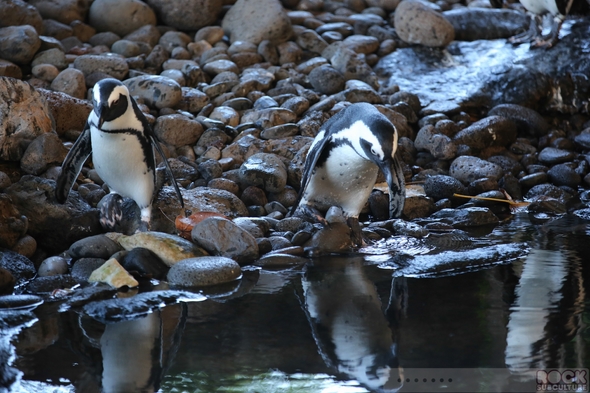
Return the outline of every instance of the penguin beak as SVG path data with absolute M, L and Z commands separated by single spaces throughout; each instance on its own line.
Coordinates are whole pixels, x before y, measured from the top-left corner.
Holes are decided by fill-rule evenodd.
M 98 128 L 101 129 L 104 122 L 103 111 L 104 107 L 105 106 L 101 105 L 97 107 L 95 107 L 95 113 L 98 119 Z
M 403 209 L 405 197 L 405 182 L 402 168 L 397 160 L 393 157 L 389 157 L 376 163 L 384 174 L 389 188 L 390 210 L 390 217 L 399 217 Z

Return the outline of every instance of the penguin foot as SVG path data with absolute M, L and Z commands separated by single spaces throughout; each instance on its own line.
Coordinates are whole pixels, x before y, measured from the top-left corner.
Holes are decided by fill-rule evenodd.
M 145 232 L 150 231 L 151 223 L 151 213 L 152 207 L 150 204 L 150 206 L 142 208 L 141 209 L 141 217 L 139 226 L 137 230 L 136 229 L 136 233 L 141 232 Z
M 351 240 L 354 247 L 362 247 L 366 245 L 366 244 L 362 236 L 362 232 L 358 218 L 359 217 L 349 217 L 347 220 L 347 224 L 351 230 Z
M 301 205 L 293 212 L 292 216 L 299 217 L 304 220 L 313 223 L 319 223 L 325 226 L 329 225 L 328 223 L 320 211 L 313 207 L 309 205 Z
M 100 218 L 99 220 L 102 227 L 109 231 L 114 229 L 117 224 L 121 221 L 123 214 L 122 206 L 123 198 L 118 194 L 112 193 L 105 196 L 102 200 L 100 206 Z

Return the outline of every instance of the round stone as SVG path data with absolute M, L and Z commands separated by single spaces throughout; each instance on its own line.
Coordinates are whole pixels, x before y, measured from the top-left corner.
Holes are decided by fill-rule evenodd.
M 38 270 L 38 276 L 44 277 L 45 276 L 50 276 L 57 275 L 66 274 L 68 270 L 68 266 L 67 261 L 63 258 L 58 256 L 54 256 L 43 260 Z
M 241 276 L 241 269 L 237 262 L 229 258 L 216 256 L 204 257 L 190 258 L 180 261 L 171 267 L 167 276 L 170 285 L 174 286 L 191 287 L 215 285 L 233 281 L 237 279 Z
M 400 3 L 395 12 L 394 17 L 394 25 L 397 33 L 402 40 L 408 43 L 415 44 L 419 44 L 432 47 L 441 47 L 445 46 L 454 40 L 455 34 L 453 26 L 444 16 L 427 5 L 419 1 L 411 0 L 407 0 Z
M 122 36 L 130 33 L 145 25 L 156 25 L 156 17 L 155 13 L 148 5 L 141 1 L 137 0 L 95 0 L 92 4 L 89 11 L 89 24 L 99 31 L 110 31 Z

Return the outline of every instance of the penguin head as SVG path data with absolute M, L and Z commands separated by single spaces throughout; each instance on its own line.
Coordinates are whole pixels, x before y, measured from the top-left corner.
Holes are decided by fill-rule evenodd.
M 359 155 L 368 160 L 373 162 L 383 170 L 383 166 L 389 166 L 397 149 L 398 139 L 397 131 L 394 125 L 384 116 L 380 114 L 371 118 L 369 122 L 363 124 L 364 132 L 358 133 L 359 143 L 360 149 L 355 149 Z
M 109 130 L 125 128 L 134 128 L 131 123 L 135 117 L 133 110 L 129 91 L 125 85 L 118 80 L 112 78 L 108 78 L 97 82 L 93 89 L 92 99 L 94 108 L 93 110 L 97 120 L 97 128 L 104 130 Z

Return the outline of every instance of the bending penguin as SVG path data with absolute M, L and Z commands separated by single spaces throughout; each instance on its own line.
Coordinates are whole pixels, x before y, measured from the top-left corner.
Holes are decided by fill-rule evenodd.
M 101 206 L 101 225 L 107 229 L 112 229 L 122 217 L 122 197 L 132 198 L 141 210 L 141 222 L 139 230 L 150 230 L 152 204 L 155 194 L 156 173 L 155 148 L 161 156 L 171 178 L 182 207 L 184 207 L 182 196 L 156 136 L 145 117 L 130 94 L 126 86 L 116 79 L 108 78 L 95 83 L 92 96 L 93 108 L 81 134 L 67 155 L 62 165 L 62 170 L 57 180 L 56 195 L 57 201 L 64 204 L 84 163 L 91 154 L 95 170 L 109 187 L 111 194 Z
M 392 218 L 400 217 L 405 203 L 405 184 L 402 168 L 395 154 L 397 148 L 398 138 L 397 130 L 391 122 L 372 105 L 367 103 L 355 103 L 342 110 L 327 121 L 320 129 L 311 145 L 305 162 L 299 195 L 299 201 L 295 205 L 294 214 L 298 215 L 318 217 L 318 213 L 324 213 L 332 206 L 340 207 L 354 232 L 358 225 L 358 217 L 375 185 L 379 170 L 384 173 L 389 189 L 389 211 Z M 357 241 L 361 233 L 356 233 Z

